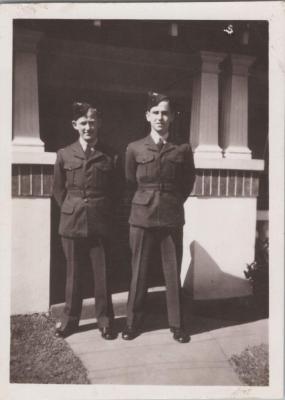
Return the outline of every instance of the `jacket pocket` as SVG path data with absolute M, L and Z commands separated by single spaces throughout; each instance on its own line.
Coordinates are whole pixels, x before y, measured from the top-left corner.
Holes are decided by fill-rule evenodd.
M 105 159 L 98 162 L 94 163 L 92 171 L 93 181 L 93 186 L 95 186 L 98 188 L 104 189 L 110 184 L 110 180 L 112 169 L 112 162 L 109 160 Z
M 109 162 L 105 161 L 107 162 L 103 162 L 97 163 L 95 164 L 95 168 L 99 169 L 100 171 L 107 172 L 111 170 L 112 169 L 112 165 L 111 162 Z
M 74 204 L 72 204 L 68 202 L 64 202 L 62 205 L 61 210 L 62 213 L 67 214 L 72 214 L 74 210 Z
M 146 205 L 150 204 L 154 194 L 154 193 L 153 189 L 152 191 L 140 191 L 136 192 L 133 198 L 132 203 L 133 204 L 142 205 Z
M 66 162 L 64 165 L 64 169 L 66 172 L 66 177 L 68 184 L 72 185 L 77 183 L 79 183 L 75 181 L 79 180 L 80 182 L 80 176 L 78 175 L 81 175 L 79 169 L 82 167 L 83 163 L 81 160 L 72 160 L 74 161 Z M 75 178 L 78 177 L 78 179 Z
M 64 165 L 64 169 L 68 171 L 72 171 L 77 169 L 81 167 L 83 163 L 81 160 L 72 160 L 74 161 L 66 162 Z
M 164 171 L 167 176 L 172 180 L 176 182 L 179 178 L 183 169 L 184 162 L 184 158 L 183 154 L 175 154 L 168 158 L 167 159 L 164 167 Z
M 154 175 L 155 168 L 155 164 L 154 162 L 155 158 L 153 154 L 141 154 L 136 157 L 137 167 L 137 172 L 136 176 L 139 181 L 142 180 L 142 181 L 146 178 L 148 178 Z
M 138 155 L 136 158 L 136 162 L 140 164 L 146 164 L 154 160 L 154 155 L 152 154 L 153 155 L 149 155 L 145 154 L 147 155 Z
M 177 154 L 176 156 L 169 158 L 169 162 L 170 161 L 174 163 L 182 163 L 184 162 L 184 158 L 182 154 Z

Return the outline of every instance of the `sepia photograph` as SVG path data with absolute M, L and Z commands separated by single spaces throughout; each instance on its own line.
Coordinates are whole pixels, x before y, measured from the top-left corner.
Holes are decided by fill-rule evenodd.
M 35 398 L 39 399 L 126 398 L 283 398 L 284 241 L 284 48 L 284 32 L 280 28 L 284 15 L 280 2 L 272 2 L 272 14 L 265 2 L 225 3 L 200 4 L 172 3 L 139 3 L 89 4 L 75 3 L 2 5 L 1 32 L 6 32 L 9 42 L 2 39 L 0 45 L 7 58 L 2 67 L 1 81 L 7 89 L 6 108 L 1 135 L 8 149 L 2 161 L 6 172 L 3 181 L 7 198 L 3 200 L 1 229 L 7 233 L 8 246 L 2 243 L 5 269 L 1 278 L 6 296 L 1 298 L 5 320 L 6 382 L 0 388 L 0 399 Z

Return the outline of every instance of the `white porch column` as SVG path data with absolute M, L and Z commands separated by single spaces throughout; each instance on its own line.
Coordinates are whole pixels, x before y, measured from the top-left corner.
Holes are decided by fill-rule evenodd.
M 220 70 L 219 65 L 225 57 L 225 54 L 205 51 L 199 53 L 200 61 L 200 67 L 194 78 L 193 85 L 193 91 L 191 117 L 190 134 L 190 140 L 195 156 L 206 158 L 222 158 L 222 150 L 218 144 L 218 123 L 219 119 L 218 115 L 219 95 L 219 84 L 218 80 Z
M 221 142 L 224 153 L 224 157 L 228 158 L 243 159 L 251 159 L 251 151 L 248 147 L 248 70 L 256 58 L 245 55 L 230 55 L 230 62 L 226 68 L 226 73 L 222 93 L 222 112 L 221 135 Z
M 30 151 L 44 152 L 44 143 L 40 140 L 39 119 L 38 84 L 37 55 L 37 46 L 42 33 L 26 30 L 15 30 L 14 41 L 14 77 L 13 110 L 13 150 L 20 151 Z

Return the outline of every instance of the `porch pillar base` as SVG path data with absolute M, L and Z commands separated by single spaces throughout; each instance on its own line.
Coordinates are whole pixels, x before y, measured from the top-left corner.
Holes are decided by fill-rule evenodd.
M 252 154 L 251 150 L 247 147 L 241 146 L 228 146 L 224 151 L 224 156 L 225 158 L 236 159 L 250 159 L 252 158 Z
M 44 152 L 44 142 L 38 137 L 24 137 L 18 136 L 20 137 L 15 137 L 12 142 L 13 151 L 30 152 Z
M 218 159 L 222 158 L 222 152 L 221 148 L 217 145 L 198 145 L 194 150 L 194 154 L 199 158 L 204 158 L 211 159 L 213 158 Z

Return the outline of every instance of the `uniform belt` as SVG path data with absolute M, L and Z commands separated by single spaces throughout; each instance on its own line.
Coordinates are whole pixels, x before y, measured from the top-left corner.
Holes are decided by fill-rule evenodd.
M 141 189 L 150 189 L 162 191 L 167 191 L 171 192 L 176 190 L 176 186 L 174 184 L 170 183 L 149 183 L 147 184 L 139 184 L 138 187 L 139 191 Z
M 88 191 L 86 191 L 78 189 L 68 189 L 67 193 L 74 195 L 74 196 L 78 196 L 84 198 L 89 197 L 87 198 L 103 197 L 104 195 L 104 194 L 101 190 L 95 191 L 93 190 L 92 192 Z

